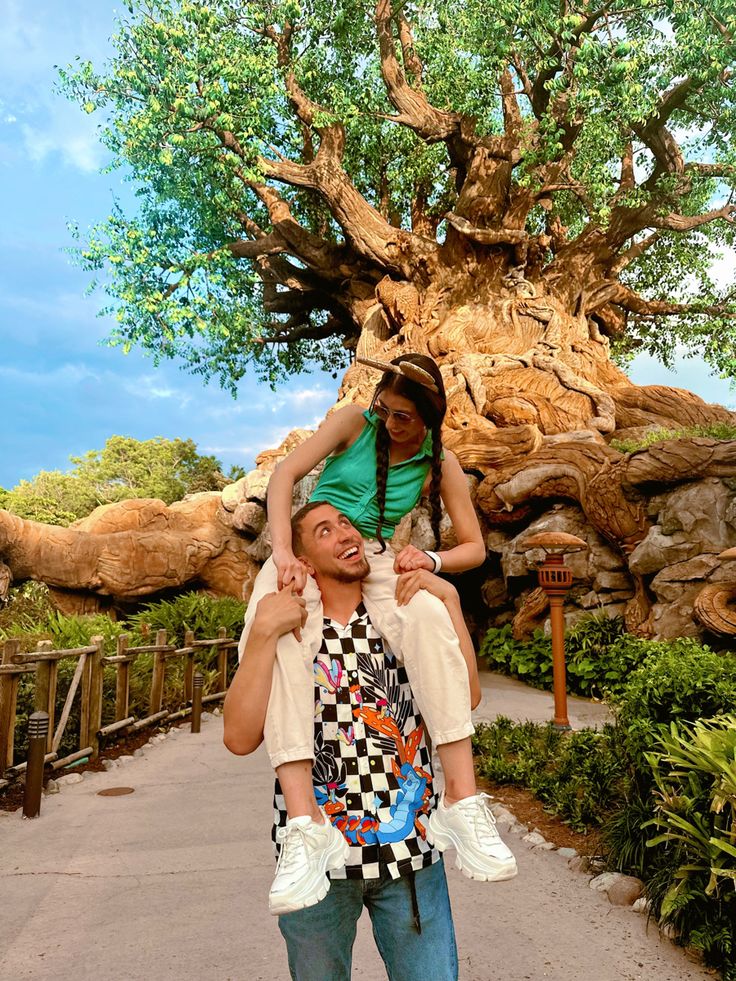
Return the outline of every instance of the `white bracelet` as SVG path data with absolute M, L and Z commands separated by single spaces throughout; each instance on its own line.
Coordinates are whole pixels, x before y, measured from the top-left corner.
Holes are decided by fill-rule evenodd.
M 434 566 L 433 570 L 432 570 L 434 574 L 438 573 L 442 567 L 442 562 L 441 558 L 439 554 L 433 551 L 428 550 L 424 550 L 425 554 L 432 559 Z

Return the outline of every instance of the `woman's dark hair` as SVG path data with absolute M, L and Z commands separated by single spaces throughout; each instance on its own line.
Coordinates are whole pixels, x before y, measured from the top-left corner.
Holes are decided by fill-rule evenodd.
M 382 392 L 388 391 L 411 401 L 432 437 L 432 455 L 430 488 L 429 493 L 431 526 L 435 539 L 435 548 L 439 545 L 441 512 L 440 486 L 441 480 L 441 428 L 447 406 L 443 381 L 438 365 L 428 356 L 417 354 L 405 354 L 392 360 L 391 364 L 399 365 L 403 362 L 410 362 L 431 375 L 438 392 L 434 392 L 425 386 L 403 375 L 388 371 L 384 373 L 375 390 L 371 406 Z M 386 485 L 389 465 L 390 436 L 384 422 L 379 418 L 376 439 L 376 470 L 377 502 L 379 513 L 376 537 L 381 546 L 381 552 L 385 551 L 386 545 L 381 533 L 385 510 Z

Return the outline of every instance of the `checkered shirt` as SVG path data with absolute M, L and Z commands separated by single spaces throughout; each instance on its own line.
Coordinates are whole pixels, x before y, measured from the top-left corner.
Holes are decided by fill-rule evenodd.
M 378 879 L 381 867 L 386 867 L 392 879 L 433 864 L 440 856 L 425 840 L 428 815 L 436 804 L 431 759 L 423 724 L 403 666 L 384 645 L 361 602 L 346 627 L 325 617 L 322 644 L 314 663 L 315 691 L 315 760 L 312 779 L 318 802 L 352 847 L 345 869 L 331 874 L 331 878 Z M 275 782 L 273 839 L 276 843 L 276 829 L 286 825 L 287 814 L 279 781 Z

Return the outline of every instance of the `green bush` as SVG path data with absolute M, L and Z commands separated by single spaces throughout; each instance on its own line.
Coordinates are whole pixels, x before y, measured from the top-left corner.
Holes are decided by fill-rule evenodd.
M 709 718 L 731 711 L 736 703 L 736 657 L 729 654 L 718 654 L 691 638 L 680 638 L 666 642 L 637 642 L 649 652 L 638 668 L 632 671 L 626 684 L 613 699 L 619 722 L 626 731 L 628 752 L 638 768 L 646 769 L 645 754 L 653 748 L 660 733 L 660 728 L 673 722 L 693 722 L 702 718 Z
M 45 623 L 54 610 L 50 600 L 48 587 L 42 583 L 27 581 L 19 586 L 11 587 L 7 601 L 0 609 L 0 641 L 16 637 L 29 647 L 34 647 L 38 640 L 49 639 L 43 633 L 41 625 Z
M 571 693 L 589 697 L 603 697 L 622 688 L 633 668 L 639 665 L 649 653 L 649 644 L 623 632 L 622 618 L 612 618 L 599 614 L 592 614 L 583 618 L 566 631 L 565 650 L 567 689 Z M 548 689 L 552 686 L 552 663 L 551 640 L 537 629 L 528 640 L 518 641 L 513 638 L 511 624 L 498 628 L 490 628 L 484 638 L 479 654 L 491 668 L 515 676 L 536 687 Z
M 727 441 L 736 440 L 736 426 L 726 422 L 708 424 L 675 429 L 655 428 L 635 439 L 623 440 L 613 438 L 610 442 L 611 447 L 622 453 L 631 453 L 647 448 L 655 443 L 683 438 L 696 437 L 703 437 Z
M 656 785 L 654 816 L 646 825 L 657 832 L 646 844 L 667 859 L 668 876 L 661 876 L 649 891 L 654 913 L 660 921 L 674 926 L 681 942 L 702 951 L 708 963 L 722 967 L 736 977 L 736 946 L 734 935 L 736 920 L 736 715 L 723 715 L 714 719 L 698 721 L 691 725 L 674 723 L 656 739 L 656 750 L 646 754 Z
M 478 726 L 474 739 L 479 774 L 496 783 L 511 783 L 527 787 L 532 790 L 550 812 L 559 816 L 576 830 L 581 832 L 603 824 L 621 793 L 624 765 L 613 726 L 607 726 L 598 731 L 588 729 L 570 733 L 555 729 L 553 725 L 528 722 L 517 724 L 502 716 L 492 723 Z
M 230 597 L 212 597 L 199 593 L 187 593 L 170 600 L 163 600 L 148 604 L 138 613 L 127 617 L 127 623 L 130 628 L 140 633 L 145 625 L 153 630 L 166 629 L 171 643 L 183 644 L 185 630 L 192 630 L 199 638 L 216 638 L 219 627 L 225 627 L 228 636 L 239 637 L 242 630 L 245 607 L 245 603 Z
M 515 725 L 506 718 L 479 728 L 474 743 L 480 773 L 499 783 L 511 782 L 530 788 L 552 813 L 556 813 L 578 830 L 600 826 L 608 867 L 642 877 L 657 920 L 675 925 L 680 942 L 703 952 L 707 962 L 719 967 L 727 981 L 736 981 L 736 826 L 736 716 L 730 714 L 736 704 L 736 657 L 717 653 L 689 637 L 666 642 L 643 641 L 624 634 L 614 639 L 601 660 L 616 680 L 601 675 L 602 685 L 615 693 L 616 724 L 597 731 L 560 733 L 551 726 Z M 517 651 L 507 631 L 496 651 L 506 645 L 507 664 Z

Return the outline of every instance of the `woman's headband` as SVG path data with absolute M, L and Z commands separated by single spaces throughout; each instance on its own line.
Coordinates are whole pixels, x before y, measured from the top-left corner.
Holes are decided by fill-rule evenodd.
M 408 360 L 399 360 L 397 364 L 387 363 L 363 357 L 357 357 L 356 361 L 382 372 L 390 372 L 404 377 L 426 388 L 435 394 L 439 394 L 439 390 L 435 381 L 430 373 Z

